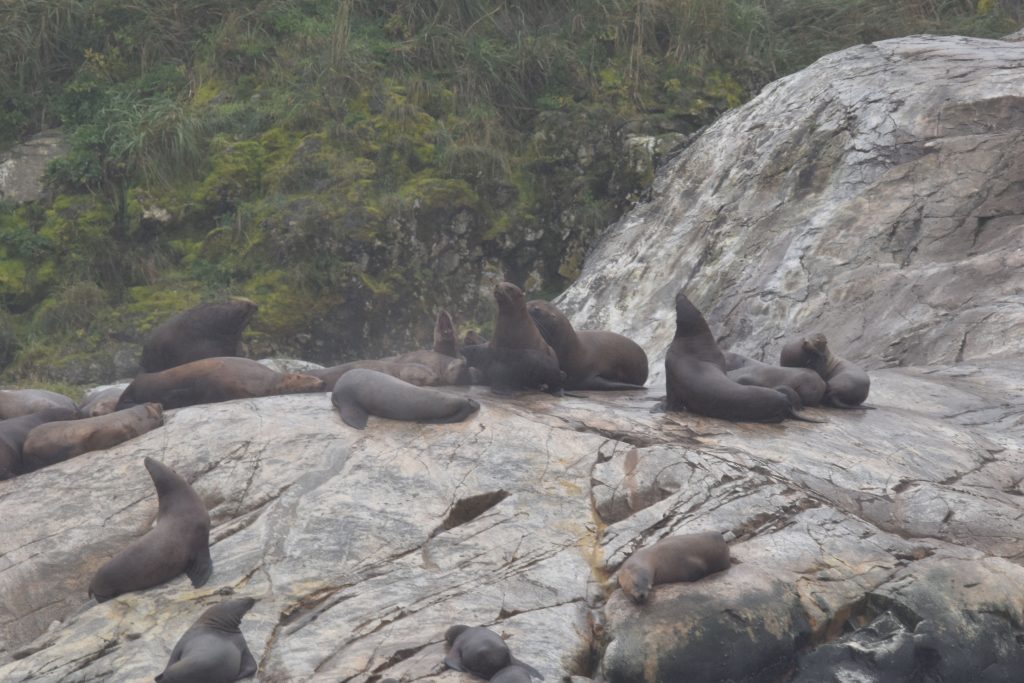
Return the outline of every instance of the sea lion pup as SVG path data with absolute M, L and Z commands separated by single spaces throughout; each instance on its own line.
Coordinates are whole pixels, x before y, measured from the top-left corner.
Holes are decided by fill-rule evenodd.
M 781 367 L 768 364 L 733 353 L 725 353 L 727 373 L 728 377 L 740 384 L 770 388 L 785 386 L 792 388 L 799 396 L 802 406 L 819 406 L 826 391 L 826 383 L 816 372 L 808 368 Z M 741 363 L 736 367 L 729 367 Z
M 309 374 L 279 373 L 252 360 L 234 357 L 205 358 L 159 372 L 139 374 L 124 391 L 117 405 L 118 410 L 147 402 L 161 403 L 165 409 L 232 400 L 284 394 L 318 392 L 324 389 L 323 381 Z
M 439 423 L 460 422 L 479 409 L 481 405 L 473 399 L 452 395 L 436 390 L 416 386 L 386 374 L 367 369 L 357 368 L 346 373 L 336 382 L 331 399 L 345 423 L 358 429 L 365 429 L 369 415 L 399 420 Z
M 556 307 L 547 301 L 535 300 L 527 303 L 527 310 L 543 337 L 556 353 L 560 367 L 566 374 L 565 389 L 619 390 L 642 389 L 648 377 L 648 359 L 643 349 L 629 338 L 610 331 L 596 330 L 575 330 L 566 316 Z
M 792 340 L 785 344 L 780 354 L 780 365 L 788 367 L 807 367 L 818 373 L 827 384 L 824 402 L 840 408 L 856 407 L 865 401 L 869 393 L 870 381 L 868 374 L 863 369 L 851 362 L 833 354 L 828 346 L 825 334 L 817 333 L 808 337 Z
M 488 679 L 509 666 L 521 667 L 538 678 L 544 678 L 537 670 L 513 657 L 506 643 L 499 635 L 484 627 L 471 627 L 460 624 L 449 627 L 445 634 L 445 639 L 450 648 L 443 662 L 446 667 Z
M 66 407 L 54 407 L 25 415 L 0 421 L 0 479 L 6 479 L 22 472 L 22 459 L 24 443 L 32 431 L 36 428 L 47 423 L 64 420 L 73 420 L 77 418 L 77 411 Z
M 241 297 L 222 302 L 204 303 L 173 316 L 152 330 L 144 343 L 140 363 L 144 372 L 150 373 L 157 372 L 200 359 L 240 355 L 241 336 L 243 331 L 258 307 L 253 301 Z
M 79 408 L 79 412 L 82 417 L 96 417 L 112 413 L 116 410 L 117 403 L 124 389 L 122 386 L 113 386 L 97 391 L 93 391 L 86 395 L 85 399 Z
M 709 574 L 727 569 L 730 565 L 729 548 L 718 531 L 665 537 L 652 545 L 635 552 L 624 562 L 617 575 L 618 583 L 628 597 L 636 603 L 644 603 L 651 589 L 655 584 L 695 581 Z
M 61 422 L 52 422 L 38 426 L 27 436 L 22 451 L 22 462 L 20 472 L 28 472 L 70 459 L 87 452 L 109 448 L 163 425 L 163 410 L 159 403 L 148 403 L 101 416 Z
M 239 628 L 242 617 L 254 606 L 255 600 L 250 597 L 230 600 L 212 606 L 206 610 L 178 641 L 163 672 L 154 678 L 159 683 L 228 683 L 252 676 L 257 672 L 257 663 L 248 648 L 244 637 Z
M 155 586 L 170 580 L 182 572 L 186 573 L 195 588 L 204 585 L 212 572 L 212 561 L 209 550 L 210 519 L 205 505 L 189 484 L 180 475 L 156 460 L 146 457 L 144 463 L 154 483 L 158 499 L 158 514 L 155 526 L 144 535 L 134 541 L 100 568 L 94 576 L 89 587 L 89 595 L 100 603 L 122 594 Z
M 24 416 L 51 408 L 62 408 L 74 411 L 76 407 L 75 402 L 70 398 L 62 394 L 46 390 L 32 389 L 13 389 L 11 390 L 0 390 L 0 420 Z
M 703 316 L 680 289 L 676 296 L 676 310 L 677 324 L 675 336 L 667 351 L 665 361 L 667 394 L 665 404 L 666 410 L 679 410 L 684 408 L 695 413 L 735 421 L 778 422 L 788 417 L 809 420 L 795 413 L 795 406 L 790 397 L 796 394 L 789 387 L 767 388 L 737 384 L 725 374 L 725 357 L 718 347 Z

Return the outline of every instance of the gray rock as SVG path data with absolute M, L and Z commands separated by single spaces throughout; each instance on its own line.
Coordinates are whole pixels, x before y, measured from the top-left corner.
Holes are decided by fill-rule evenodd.
M 8 151 L 0 154 L 0 200 L 19 202 L 34 201 L 42 197 L 45 190 L 43 179 L 47 164 L 67 154 L 69 146 L 60 130 L 55 129 L 41 132 L 33 136 L 25 143 L 17 145 Z

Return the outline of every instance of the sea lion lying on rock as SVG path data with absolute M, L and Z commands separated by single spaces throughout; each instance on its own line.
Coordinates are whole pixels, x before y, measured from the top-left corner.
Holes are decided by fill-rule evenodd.
M 153 373 L 205 358 L 236 356 L 240 355 L 241 338 L 245 327 L 258 307 L 254 302 L 242 297 L 223 302 L 204 303 L 173 316 L 153 329 L 144 343 L 140 363 L 144 372 Z
M 629 338 L 610 331 L 596 330 L 575 330 L 568 319 L 559 309 L 549 302 L 535 299 L 527 304 L 527 309 L 546 342 L 553 348 L 557 356 L 560 369 L 566 373 L 565 389 L 618 390 L 642 389 L 648 375 L 648 359 L 643 349 Z
M 74 411 L 77 409 L 74 401 L 70 398 L 56 392 L 36 389 L 14 389 L 12 390 L 0 390 L 0 420 L 4 420 L 27 415 L 51 408 L 61 408 Z
M 220 357 L 194 361 L 159 372 L 139 374 L 124 391 L 117 405 L 118 410 L 147 402 L 160 403 L 166 409 L 245 398 L 250 398 L 284 394 L 318 392 L 324 389 L 323 380 L 307 374 L 279 373 L 249 359 L 230 357 Z
M 617 575 L 618 583 L 628 597 L 636 603 L 645 602 L 653 585 L 666 583 L 695 581 L 709 574 L 727 569 L 730 565 L 729 549 L 721 534 L 717 532 L 702 533 L 668 536 L 651 545 L 634 553 L 624 562 Z
M 240 628 L 241 619 L 255 603 L 254 598 L 240 598 L 223 602 L 208 608 L 182 636 L 174 647 L 164 671 L 154 678 L 159 683 L 229 683 L 252 676 L 257 672 L 257 663 L 249 650 Z
M 792 340 L 785 345 L 780 354 L 780 365 L 790 367 L 804 367 L 812 369 L 820 375 L 827 385 L 824 402 L 833 406 L 843 408 L 855 407 L 866 400 L 870 387 L 869 375 L 861 368 L 853 363 L 833 354 L 829 348 L 825 334 L 818 333 L 807 337 Z
M 158 499 L 158 512 L 156 524 L 152 529 L 129 545 L 99 569 L 90 583 L 89 595 L 102 602 L 127 592 L 146 589 L 166 582 L 183 572 L 187 574 L 195 588 L 204 585 L 213 571 L 209 548 L 210 519 L 205 505 L 189 484 L 173 470 L 152 458 L 146 457 L 143 462 L 154 483 Z
M 788 386 L 798 394 L 803 406 L 816 406 L 820 404 L 826 392 L 826 383 L 817 373 L 808 368 L 782 367 L 768 364 L 732 353 L 725 353 L 727 376 L 740 384 L 770 388 L 781 386 Z
M 532 667 L 514 658 L 504 640 L 496 633 L 484 627 L 471 627 L 459 624 L 451 626 L 445 633 L 445 639 L 450 648 L 444 660 L 444 665 L 457 671 L 470 673 L 483 678 L 490 679 L 507 668 L 514 667 L 520 668 L 541 679 L 542 675 Z
M 64 407 L 52 407 L 40 411 L 0 421 L 0 479 L 6 479 L 26 471 L 23 464 L 23 448 L 26 440 L 32 431 L 42 425 L 57 421 L 75 420 L 78 415 L 77 410 Z
M 372 370 L 358 368 L 345 373 L 337 382 L 332 393 L 332 403 L 336 407 L 345 423 L 358 429 L 365 429 L 369 415 L 392 419 L 436 423 L 447 423 L 460 422 L 479 409 L 481 404 L 472 399 L 413 385 L 386 374 Z

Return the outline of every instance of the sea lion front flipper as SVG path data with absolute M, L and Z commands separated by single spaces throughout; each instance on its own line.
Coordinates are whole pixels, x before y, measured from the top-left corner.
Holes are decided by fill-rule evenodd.
M 462 664 L 461 659 L 456 652 L 450 652 L 444 659 L 444 665 L 449 668 L 461 672 L 469 672 Z
M 205 584 L 212 573 L 212 561 L 208 546 L 194 558 L 186 569 L 186 573 L 192 583 L 193 587 L 199 587 Z
M 510 659 L 511 664 L 519 666 L 525 669 L 529 672 L 531 676 L 539 679 L 540 680 L 544 680 L 544 677 L 537 669 L 513 656 Z
M 251 677 L 257 673 L 258 665 L 243 639 L 241 655 L 240 671 L 236 680 Z
M 348 399 L 336 404 L 343 421 L 350 426 L 360 430 L 366 429 L 369 414 L 360 406 L 350 399 Z

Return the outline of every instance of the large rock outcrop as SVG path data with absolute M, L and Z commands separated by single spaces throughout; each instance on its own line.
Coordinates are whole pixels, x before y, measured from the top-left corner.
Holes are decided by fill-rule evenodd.
M 364 433 L 343 426 L 325 395 L 282 396 L 167 411 L 165 426 L 127 443 L 0 484 L 0 681 L 146 681 L 161 671 L 176 640 L 206 606 L 230 593 L 259 599 L 241 626 L 265 681 L 473 680 L 455 672 L 434 674 L 443 656 L 443 630 L 453 622 L 490 625 L 506 637 L 514 653 L 555 681 L 787 681 L 1018 680 L 1024 654 L 1024 524 L 1024 362 L 1020 355 L 1024 173 L 1018 160 L 1024 138 L 1013 101 L 1024 93 L 1024 46 L 994 41 L 915 37 L 846 50 L 776 84 L 711 128 L 663 172 L 652 199 L 611 231 L 564 302 L 582 323 L 599 323 L 642 340 L 657 373 L 672 330 L 672 295 L 684 284 L 724 341 L 738 350 L 773 355 L 785 335 L 819 328 L 829 334 L 837 351 L 873 367 L 869 410 L 809 410 L 825 424 L 741 425 L 687 414 L 650 412 L 663 388 L 580 397 L 496 397 L 479 388 L 465 389 L 484 405 L 464 424 L 427 426 L 373 419 Z M 153 523 L 157 503 L 141 459 L 158 458 L 189 479 L 211 509 L 214 572 L 207 586 L 194 590 L 183 576 L 163 586 L 96 605 L 85 596 L 94 569 Z M 630 604 L 609 577 L 630 552 L 669 533 L 722 530 L 730 543 L 734 567 L 692 584 L 657 586 L 645 607 Z

